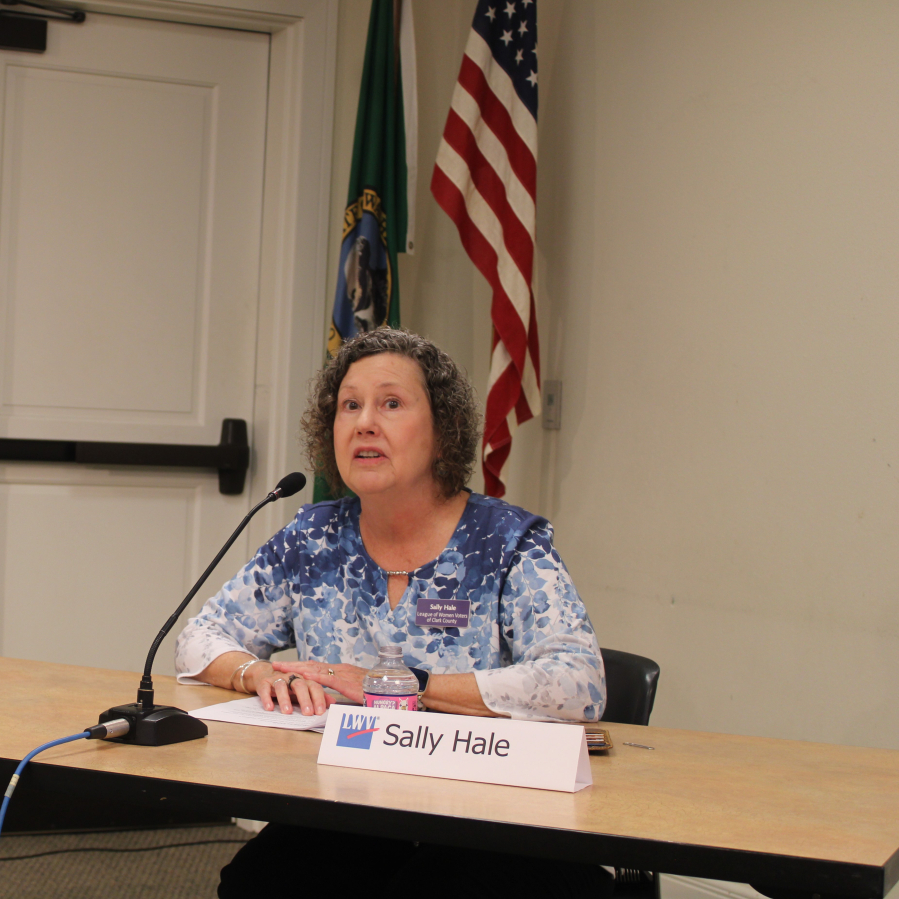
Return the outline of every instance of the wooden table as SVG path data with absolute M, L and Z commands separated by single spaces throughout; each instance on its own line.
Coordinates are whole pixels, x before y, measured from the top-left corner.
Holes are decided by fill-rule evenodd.
M 84 740 L 49 750 L 28 766 L 21 786 L 100 801 L 130 801 L 158 807 L 162 803 L 255 819 L 308 824 L 339 831 L 390 834 L 397 837 L 718 879 L 779 885 L 857 899 L 880 899 L 899 879 L 899 752 L 893 751 L 609 724 L 614 750 L 592 758 L 594 786 L 573 794 L 318 766 L 319 734 L 211 723 L 207 739 L 156 748 Z M 105 708 L 133 700 L 139 678 L 137 674 L 0 659 L 0 779 L 5 785 L 17 761 L 37 745 L 91 726 Z M 157 702 L 192 709 L 235 698 L 233 693 L 209 687 L 178 687 L 172 678 L 157 677 Z M 622 745 L 627 740 L 656 747 L 651 751 Z

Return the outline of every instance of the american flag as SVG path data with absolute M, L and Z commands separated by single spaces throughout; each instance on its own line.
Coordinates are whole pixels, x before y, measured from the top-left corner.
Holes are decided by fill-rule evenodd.
M 483 459 L 486 494 L 501 497 L 505 492 L 502 473 L 511 448 L 512 430 L 538 413 L 540 405 L 539 347 L 533 288 L 537 142 L 537 55 L 536 0 L 505 2 L 479 0 L 437 159 L 430 189 L 441 206 L 456 223 L 465 250 L 492 287 L 493 347 L 486 408 Z

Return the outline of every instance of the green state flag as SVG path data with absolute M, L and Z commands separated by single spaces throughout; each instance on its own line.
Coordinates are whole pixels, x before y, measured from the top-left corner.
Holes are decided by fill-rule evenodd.
M 392 327 L 400 326 L 400 305 L 396 254 L 413 250 L 414 187 L 417 171 L 415 140 L 417 128 L 414 39 L 412 29 L 411 0 L 373 0 L 371 10 L 357 116 L 347 204 L 344 215 L 336 294 L 326 349 L 329 358 L 335 354 L 344 340 L 362 331 L 369 331 L 386 324 Z M 327 484 L 317 477 L 313 496 L 316 502 L 329 498 Z

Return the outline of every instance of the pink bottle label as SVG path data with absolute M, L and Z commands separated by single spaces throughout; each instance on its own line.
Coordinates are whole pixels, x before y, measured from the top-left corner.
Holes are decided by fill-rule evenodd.
M 375 694 L 364 692 L 364 707 L 416 711 L 417 711 L 417 693 L 402 695 L 389 695 Z

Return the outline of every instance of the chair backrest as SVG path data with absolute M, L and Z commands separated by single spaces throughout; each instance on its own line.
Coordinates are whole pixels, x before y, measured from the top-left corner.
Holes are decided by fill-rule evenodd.
M 607 704 L 602 720 L 616 723 L 648 725 L 654 702 L 660 670 L 659 665 L 650 659 L 622 651 L 607 649 L 601 649 L 605 670 L 607 693 Z

